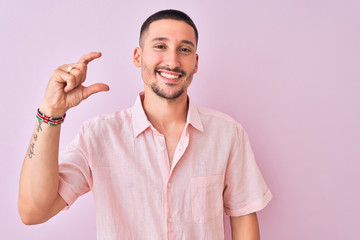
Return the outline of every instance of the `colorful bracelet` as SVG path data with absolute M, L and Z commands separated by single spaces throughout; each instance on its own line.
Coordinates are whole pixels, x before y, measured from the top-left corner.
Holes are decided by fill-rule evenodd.
M 40 112 L 39 108 L 37 111 L 37 115 L 36 116 L 38 120 L 53 126 L 59 125 L 63 123 L 65 119 L 66 115 L 67 114 L 63 114 L 65 115 L 59 118 L 54 118 L 46 116 Z

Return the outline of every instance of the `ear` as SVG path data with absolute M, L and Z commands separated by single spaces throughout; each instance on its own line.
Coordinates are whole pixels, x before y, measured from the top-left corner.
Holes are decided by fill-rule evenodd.
M 195 74 L 198 70 L 198 62 L 199 56 L 200 55 L 196 54 L 196 62 L 194 70 L 194 72 Z
M 141 59 L 142 49 L 140 47 L 136 47 L 134 51 L 133 60 L 134 66 L 139 67 L 141 67 Z

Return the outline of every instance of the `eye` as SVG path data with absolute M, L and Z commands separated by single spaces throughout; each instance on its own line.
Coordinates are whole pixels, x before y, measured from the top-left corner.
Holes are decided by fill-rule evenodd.
M 165 46 L 160 44 L 156 45 L 153 47 L 156 49 L 162 50 L 165 49 Z
M 180 48 L 180 51 L 184 53 L 190 53 L 191 51 L 191 49 L 187 48 Z

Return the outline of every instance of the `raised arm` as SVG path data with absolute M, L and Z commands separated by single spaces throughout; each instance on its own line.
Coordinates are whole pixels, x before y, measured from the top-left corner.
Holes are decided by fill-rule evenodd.
M 41 120 L 37 120 L 33 134 L 31 138 L 29 147 L 23 163 L 20 180 L 18 205 L 21 218 L 25 224 L 38 224 L 46 221 L 63 209 L 67 204 L 58 193 L 59 173 L 58 161 L 60 129 L 60 125 L 50 125 Z M 67 110 L 77 105 L 82 101 L 97 92 L 110 90 L 106 84 L 98 83 L 86 87 L 82 85 L 86 78 L 87 67 L 88 63 L 97 58 L 101 57 L 101 53 L 93 52 L 81 57 L 77 63 L 62 65 L 54 71 L 47 86 L 44 98 L 39 110 L 44 115 L 53 118 L 60 118 L 66 114 Z

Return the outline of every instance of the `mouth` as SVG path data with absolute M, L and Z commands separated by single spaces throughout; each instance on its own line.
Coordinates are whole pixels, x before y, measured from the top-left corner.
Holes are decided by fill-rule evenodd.
M 161 78 L 166 84 L 176 84 L 182 77 L 186 76 L 186 73 L 181 69 L 177 67 L 173 69 L 167 68 L 169 67 L 160 66 L 156 68 L 155 71 Z
M 163 77 L 164 78 L 173 80 L 178 79 L 182 76 L 181 74 L 171 73 L 160 71 L 158 71 L 159 75 Z
M 157 73 L 161 78 L 163 82 L 167 85 L 172 86 L 176 85 L 184 75 L 182 73 L 173 71 L 169 71 L 161 69 L 162 70 L 158 70 Z

